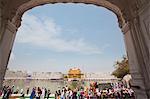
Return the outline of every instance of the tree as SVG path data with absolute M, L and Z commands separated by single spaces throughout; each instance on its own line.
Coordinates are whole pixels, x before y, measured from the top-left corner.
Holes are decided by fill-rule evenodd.
M 80 85 L 82 85 L 80 81 L 76 80 L 78 81 L 75 80 L 71 81 L 71 82 L 69 86 L 70 89 L 73 90 L 83 87 Z
M 126 75 L 129 74 L 129 66 L 128 59 L 125 55 L 121 61 L 117 61 L 115 64 L 114 63 L 115 69 L 112 73 L 112 75 L 116 76 L 118 78 L 122 78 Z
M 69 77 L 66 75 L 63 77 L 66 79 Z

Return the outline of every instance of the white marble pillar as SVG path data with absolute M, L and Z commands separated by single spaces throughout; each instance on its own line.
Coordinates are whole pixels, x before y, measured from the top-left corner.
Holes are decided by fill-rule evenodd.
M 147 93 L 146 95 L 145 85 L 143 81 L 143 76 L 140 74 L 142 73 L 140 69 L 141 69 L 139 65 L 140 65 L 137 58 L 138 58 L 136 54 L 138 53 L 135 51 L 139 49 L 136 49 L 135 44 L 136 41 L 135 40 L 133 37 L 133 32 L 131 32 L 132 30 L 129 25 L 128 23 L 124 25 L 122 29 L 122 30 L 124 34 L 124 38 L 126 47 L 127 55 L 129 59 L 130 72 L 132 77 L 131 86 L 134 90 L 135 91 L 136 99 L 147 99 Z
M 141 36 L 143 40 L 142 39 L 142 43 L 143 41 L 141 51 L 142 51 L 144 60 L 143 59 L 143 63 L 145 66 L 146 71 L 144 72 L 143 72 L 145 76 L 145 79 L 148 80 L 144 83 L 146 83 L 146 88 L 147 86 L 146 90 L 149 97 L 147 98 L 150 98 L 150 1 L 143 9 L 139 10 L 139 20 L 138 20 L 140 25 L 138 29 L 140 29 L 139 36 L 140 34 L 140 38 Z
M 2 87 L 2 85 L 4 77 L 7 67 L 8 63 L 12 48 L 16 34 L 16 32 L 17 28 L 10 22 L 8 22 L 6 26 L 5 30 L 2 36 L 2 39 L 0 41 L 0 90 Z

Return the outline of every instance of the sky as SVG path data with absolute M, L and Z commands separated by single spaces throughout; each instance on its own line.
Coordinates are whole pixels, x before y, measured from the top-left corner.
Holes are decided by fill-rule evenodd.
M 124 43 L 123 35 L 119 27 L 118 22 L 116 15 L 112 12 L 104 8 L 93 5 L 79 4 L 73 4 L 71 3 L 67 4 L 63 4 L 59 3 L 57 4 L 47 4 L 42 6 L 36 7 L 26 12 L 25 13 L 22 18 L 22 25 L 18 30 L 13 48 L 9 62 L 8 68 L 12 70 L 21 70 L 31 72 L 67 72 L 71 68 L 75 67 L 79 68 L 84 72 L 111 72 L 114 70 L 114 66 L 115 61 L 119 59 L 126 54 Z

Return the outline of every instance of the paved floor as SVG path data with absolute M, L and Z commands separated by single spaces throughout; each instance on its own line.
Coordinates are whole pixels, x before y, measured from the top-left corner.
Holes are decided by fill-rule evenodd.
M 11 99 L 30 99 L 30 95 L 25 95 L 25 97 L 21 97 L 20 98 L 21 94 L 13 94 L 8 98 Z M 55 95 L 53 94 L 51 94 L 49 99 L 55 99 Z M 0 99 L 2 99 L 2 97 L 0 97 Z M 47 99 L 46 97 L 45 99 Z

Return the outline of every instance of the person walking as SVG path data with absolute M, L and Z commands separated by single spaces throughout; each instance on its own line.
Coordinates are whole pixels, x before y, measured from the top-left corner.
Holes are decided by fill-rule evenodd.
M 45 95 L 45 88 L 42 88 L 42 90 L 41 99 L 44 99 Z
M 47 89 L 45 87 L 45 95 L 44 95 L 46 99 L 47 95 Z
M 42 92 L 39 86 L 37 89 L 37 92 L 36 99 L 40 99 Z
M 36 95 L 35 88 L 33 88 L 30 96 L 30 99 L 34 99 Z
M 24 97 L 24 90 L 22 88 L 20 91 L 21 97 Z
M 7 92 L 7 88 L 9 87 L 4 86 L 2 91 L 3 95 L 2 99 L 5 99 Z
M 61 95 L 61 99 L 65 99 L 65 94 L 64 90 L 62 90 Z
M 29 92 L 29 88 L 27 88 L 27 93 L 26 93 L 28 96 Z
M 55 95 L 56 99 L 60 99 L 59 98 L 58 96 L 59 96 L 57 91 L 55 91 Z
M 47 99 L 51 98 L 50 97 L 50 93 L 51 94 L 50 90 L 48 90 L 47 97 Z

